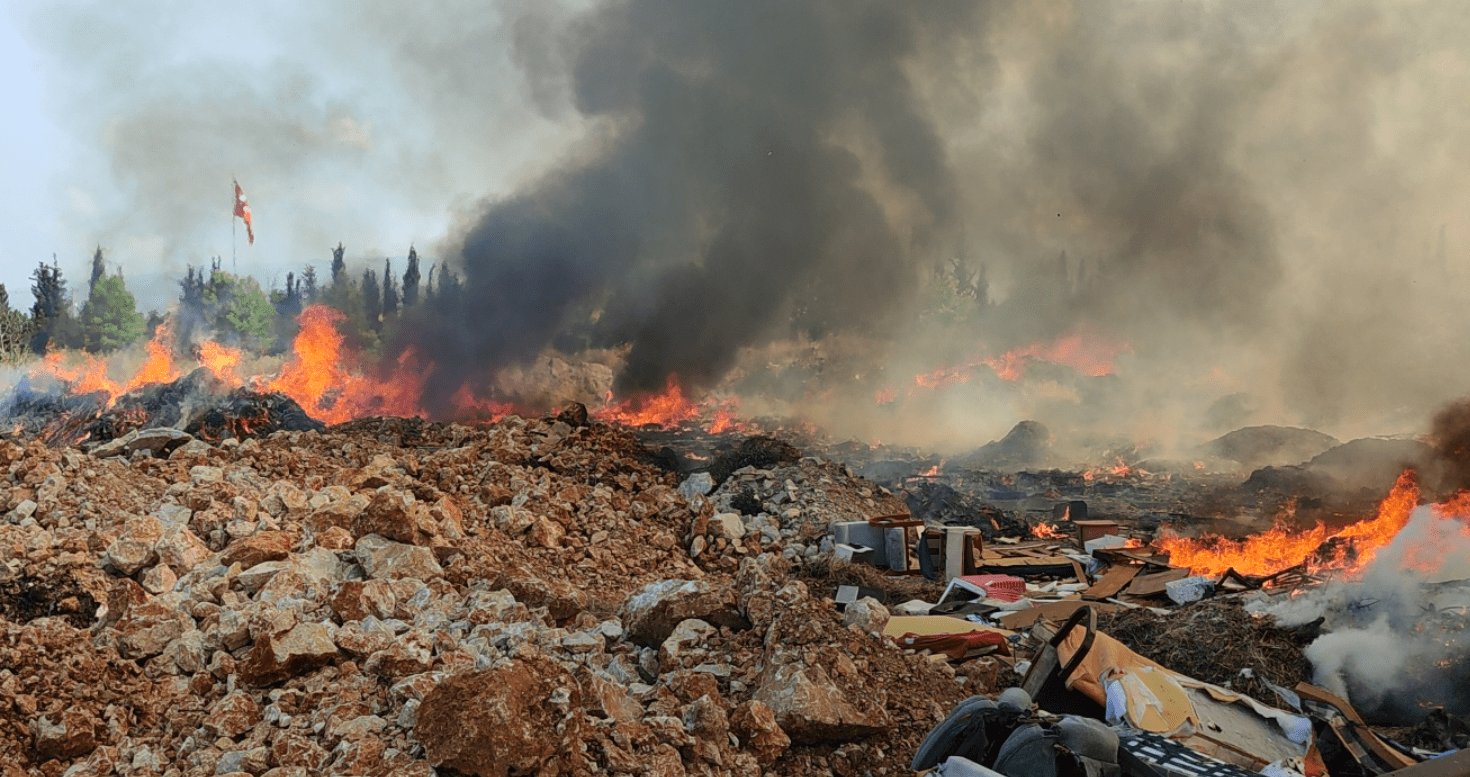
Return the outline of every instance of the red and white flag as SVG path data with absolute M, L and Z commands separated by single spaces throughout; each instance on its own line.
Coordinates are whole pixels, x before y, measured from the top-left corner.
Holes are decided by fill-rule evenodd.
M 246 227 L 248 240 L 251 245 L 253 245 L 253 233 L 252 214 L 246 197 L 237 180 L 234 183 L 234 193 L 235 197 L 234 210 L 234 216 L 242 219 Z

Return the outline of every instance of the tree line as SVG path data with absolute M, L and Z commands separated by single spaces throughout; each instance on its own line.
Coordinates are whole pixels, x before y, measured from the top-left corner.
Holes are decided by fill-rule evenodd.
M 392 258 L 385 258 L 381 275 L 371 266 L 358 275 L 349 272 L 342 243 L 331 250 L 331 275 L 325 284 L 319 281 L 313 264 L 287 274 L 284 289 L 264 290 L 255 278 L 224 271 L 217 257 L 206 267 L 189 266 L 181 281 L 173 333 L 177 349 L 204 337 L 261 353 L 285 352 L 296 332 L 298 314 L 309 304 L 325 304 L 343 313 L 341 328 L 364 348 L 375 349 L 413 309 L 435 305 L 436 300 L 461 294 L 461 281 L 451 269 L 432 266 L 424 276 L 416 250 L 410 247 L 402 275 L 394 274 Z M 0 361 L 13 363 L 61 349 L 76 349 L 104 355 L 153 336 L 166 317 L 158 312 L 141 313 L 120 269 L 110 274 L 101 246 L 95 250 L 83 301 L 77 307 L 55 258 L 38 264 L 31 277 L 32 304 L 28 310 L 13 308 L 5 285 L 0 283 Z

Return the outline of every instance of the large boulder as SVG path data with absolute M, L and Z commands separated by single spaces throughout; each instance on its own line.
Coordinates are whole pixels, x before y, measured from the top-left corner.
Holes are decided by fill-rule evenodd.
M 572 675 L 558 663 L 544 657 L 520 658 L 497 667 L 450 677 L 427 694 L 419 707 L 414 735 L 424 746 L 431 765 L 478 777 L 505 777 L 509 774 L 550 774 L 571 771 L 581 766 L 580 744 L 586 724 L 582 712 L 582 690 Z
M 432 551 L 424 547 L 393 541 L 376 534 L 368 534 L 358 540 L 353 552 L 370 579 L 390 579 L 407 578 L 427 580 L 442 576 L 443 572 Z
M 239 676 L 243 682 L 256 686 L 266 686 L 326 665 L 337 657 L 338 651 L 331 626 L 324 623 L 296 623 L 287 631 L 264 634 L 258 637 L 248 656 L 239 664 Z
M 734 589 L 727 586 L 716 587 L 703 580 L 663 580 L 649 584 L 628 599 L 622 608 L 621 620 L 630 639 L 641 646 L 660 647 L 682 621 L 696 619 L 713 625 L 739 629 L 749 628 L 749 624 L 741 614 Z
M 878 733 L 888 725 L 888 719 L 884 709 L 872 699 L 846 693 L 829 675 L 820 662 L 807 663 L 798 652 L 781 650 L 761 675 L 753 699 L 770 708 L 780 728 L 796 743 L 807 744 L 855 739 Z

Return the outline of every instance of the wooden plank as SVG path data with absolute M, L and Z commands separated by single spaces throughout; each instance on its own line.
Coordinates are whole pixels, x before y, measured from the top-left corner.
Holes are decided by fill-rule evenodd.
M 1145 597 L 1159 594 L 1165 592 L 1167 583 L 1183 579 L 1190 576 L 1190 570 L 1185 568 L 1172 568 L 1167 571 L 1155 574 L 1144 575 L 1134 578 L 1125 592 L 1132 596 Z
M 1168 554 L 1156 555 L 1146 554 L 1131 550 L 1123 549 L 1097 549 L 1091 554 L 1095 557 L 1113 564 L 1125 564 L 1131 562 L 1141 562 L 1149 566 L 1164 569 L 1173 568 L 1168 564 Z
M 1321 688 L 1301 681 L 1294 689 L 1297 694 L 1305 699 L 1329 706 L 1339 711 L 1352 725 L 1352 734 L 1368 747 L 1380 759 L 1392 769 L 1404 769 L 1418 762 L 1386 744 L 1373 732 L 1349 702 Z
M 1113 597 L 1138 576 L 1143 568 L 1139 566 L 1112 566 L 1099 580 L 1090 587 L 1082 592 L 1082 598 L 1093 600 L 1103 600 Z
M 1115 611 L 1119 608 L 1115 605 L 1076 600 L 1043 603 L 1029 609 L 1011 612 L 994 618 L 1005 628 L 1015 630 L 1031 626 L 1041 619 L 1064 620 L 1082 606 L 1090 606 L 1100 614 Z
M 1072 558 L 1072 567 L 1077 580 L 1079 584 L 1087 585 L 1091 582 L 1081 564 L 1076 560 Z
M 1462 777 L 1470 772 L 1470 749 L 1463 749 L 1453 754 L 1442 756 L 1407 767 L 1389 773 L 1391 777 Z

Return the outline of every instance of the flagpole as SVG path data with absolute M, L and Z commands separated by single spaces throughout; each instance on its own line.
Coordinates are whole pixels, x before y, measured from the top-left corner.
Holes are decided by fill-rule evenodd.
M 239 207 L 238 203 L 239 197 L 238 193 L 232 192 L 232 210 L 231 214 L 232 234 L 232 274 L 238 275 L 237 266 L 237 248 L 236 227 L 235 223 L 236 219 L 235 210 Z M 237 180 L 232 175 L 232 185 L 237 191 L 238 187 Z

